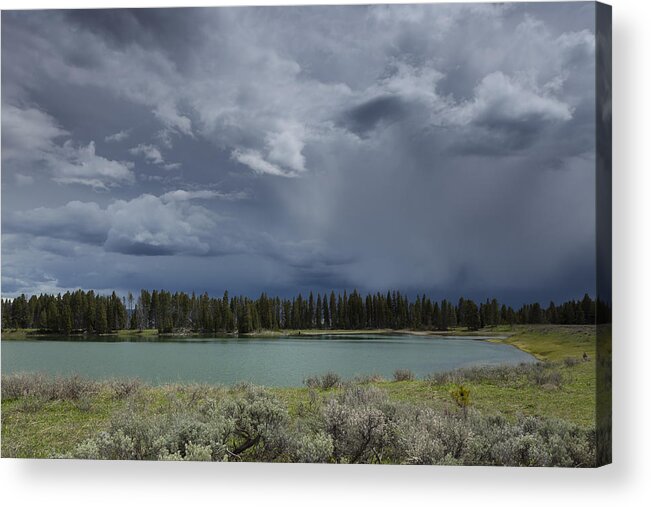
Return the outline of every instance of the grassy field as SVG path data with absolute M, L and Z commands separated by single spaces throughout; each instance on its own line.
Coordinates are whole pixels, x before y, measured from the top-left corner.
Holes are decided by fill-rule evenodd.
M 21 329 L 2 329 L 2 340 L 24 340 L 29 339 L 33 337 L 40 336 L 38 329 L 30 329 L 25 328 Z
M 513 367 L 479 368 L 432 376 L 426 379 L 395 381 L 391 379 L 351 379 L 348 383 L 371 384 L 386 394 L 390 400 L 434 409 L 443 413 L 454 412 L 457 408 L 450 392 L 462 384 L 470 391 L 470 407 L 483 415 L 499 414 L 512 421 L 522 414 L 564 420 L 586 429 L 595 428 L 595 395 L 596 381 L 594 328 L 587 326 L 518 326 L 510 328 L 492 330 L 497 334 L 509 336 L 498 340 L 530 353 L 542 361 L 539 367 Z M 53 393 L 48 394 L 6 396 L 3 377 L 2 422 L 2 457 L 47 457 L 53 454 L 69 452 L 78 444 L 109 425 L 113 417 L 133 403 L 133 394 L 124 394 L 120 384 L 96 383 L 99 387 L 70 396 Z M 197 396 L 229 396 L 228 388 L 212 386 L 143 386 L 137 388 L 137 400 L 144 413 L 163 413 L 183 400 L 192 400 Z M 327 389 L 269 388 L 286 406 L 292 418 L 301 418 L 307 408 L 340 392 L 342 387 Z M 589 360 L 582 359 L 585 352 Z
M 119 337 L 153 337 L 158 336 L 159 333 L 157 329 L 147 329 L 139 330 L 126 329 L 122 330 L 118 330 L 116 334 Z

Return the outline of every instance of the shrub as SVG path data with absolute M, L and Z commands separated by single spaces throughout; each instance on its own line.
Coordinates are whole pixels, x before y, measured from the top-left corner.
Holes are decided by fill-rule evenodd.
M 384 381 L 384 379 L 381 375 L 377 374 L 370 374 L 368 375 L 363 375 L 355 377 L 354 381 L 358 384 L 367 384 L 378 383 Z
M 107 384 L 108 388 L 112 391 L 115 398 L 120 400 L 128 397 L 138 392 L 142 387 L 142 383 L 139 379 L 135 378 L 136 379 L 117 379 L 108 381 Z
M 229 454 L 239 458 L 244 452 L 249 451 L 248 455 L 261 460 L 271 460 L 286 451 L 288 437 L 285 430 L 289 420 L 289 415 L 285 406 L 272 394 L 265 389 L 248 384 L 236 387 L 235 392 L 235 397 L 226 399 L 219 407 L 219 413 L 233 423 L 233 429 L 229 443 Z
M 538 370 L 533 370 L 529 376 L 530 380 L 535 384 L 539 386 L 547 386 L 557 388 L 561 386 L 563 380 L 562 376 L 560 372 L 555 370 L 550 371 L 546 371 L 542 369 L 536 369 Z
M 38 390 L 36 387 L 38 382 L 40 383 L 42 376 L 33 374 L 15 374 L 11 375 L 2 375 L 1 388 L 2 400 L 15 400 L 21 398 L 21 397 L 34 396 Z
M 374 457 L 378 462 L 385 440 L 386 420 L 383 412 L 373 404 L 367 404 L 355 405 L 345 398 L 332 398 L 325 406 L 322 414 L 323 428 L 326 434 L 332 439 L 334 460 L 338 463 L 342 462 L 349 463 L 371 462 Z
M 565 358 L 564 358 L 563 362 L 566 367 L 573 367 L 577 365 L 581 362 L 578 358 L 572 357 L 567 357 Z
M 330 461 L 334 450 L 332 437 L 320 431 L 314 434 L 308 433 L 304 433 L 299 436 L 294 444 L 292 452 L 292 462 L 305 463 L 325 463 Z
M 61 377 L 52 377 L 39 374 L 20 374 L 2 375 L 2 398 L 8 400 L 31 396 L 41 398 L 48 401 L 55 400 L 60 400 L 75 401 L 85 396 L 97 393 L 100 388 L 100 383 L 79 376 Z
M 329 389 L 341 386 L 342 382 L 341 377 L 336 373 L 332 372 L 328 372 L 320 376 L 316 376 L 308 377 L 304 380 L 304 384 L 308 387 L 313 388 Z
M 498 385 L 507 385 L 516 386 L 524 380 L 529 380 L 532 375 L 554 368 L 556 364 L 549 362 L 538 362 L 536 363 L 522 363 L 518 365 L 479 366 L 455 370 L 448 372 L 433 373 L 428 375 L 425 379 L 433 384 L 439 385 L 488 382 Z
M 414 374 L 411 370 L 407 369 L 399 369 L 394 371 L 393 377 L 395 382 L 404 381 L 411 381 L 415 379 L 415 375 Z
M 462 409 L 465 418 L 467 414 L 467 410 L 470 404 L 470 390 L 462 384 L 453 388 L 450 392 L 452 398 L 458 407 Z
M 303 462 L 442 464 L 537 466 L 592 466 L 595 462 L 595 433 L 565 422 L 535 417 L 522 417 L 512 421 L 500 416 L 486 416 L 469 409 L 470 392 L 462 385 L 455 386 L 452 396 L 464 411 L 463 415 L 392 401 L 385 391 L 374 386 L 351 385 L 314 402 L 313 408 L 297 418 L 290 418 L 287 408 L 273 393 L 263 388 L 245 384 L 221 391 L 210 391 L 189 406 L 184 397 L 177 402 L 152 409 L 152 401 L 146 397 L 129 397 L 124 411 L 114 417 L 106 430 L 79 445 L 65 457 L 98 459 L 283 461 Z M 24 402 L 42 398 L 24 397 Z
M 328 446 L 321 441 L 298 441 L 290 432 L 289 418 L 286 408 L 278 399 L 265 389 L 249 385 L 241 385 L 232 389 L 224 400 L 206 399 L 195 409 L 184 406 L 154 414 L 144 412 L 132 404 L 112 420 L 108 430 L 78 446 L 68 457 L 81 457 L 96 459 L 177 460 L 282 460 L 284 456 L 299 456 L 315 460 L 323 459 L 324 448 Z

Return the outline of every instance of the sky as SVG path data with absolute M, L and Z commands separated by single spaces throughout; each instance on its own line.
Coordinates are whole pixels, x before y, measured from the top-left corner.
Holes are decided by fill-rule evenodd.
M 559 301 L 595 293 L 595 62 L 594 3 L 382 5 L 368 6 L 36 11 L 2 11 L 2 297 L 79 289 L 125 293 L 143 288 L 195 292 L 290 296 L 299 292 L 340 290 L 383 291 L 393 289 L 440 298 L 495 297 L 507 303 Z

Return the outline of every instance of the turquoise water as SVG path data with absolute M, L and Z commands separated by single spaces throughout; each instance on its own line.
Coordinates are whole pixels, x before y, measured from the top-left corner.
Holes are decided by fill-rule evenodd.
M 28 341 L 2 341 L 2 373 L 35 372 L 63 375 L 77 374 L 91 378 L 138 377 L 147 382 L 157 384 L 173 382 L 196 382 L 230 384 L 244 381 L 273 386 L 299 386 L 307 376 L 333 371 L 345 378 L 368 374 L 379 374 L 390 379 L 395 369 L 411 369 L 419 378 L 429 373 L 476 365 L 510 364 L 536 361 L 533 357 L 509 345 L 461 337 L 453 338 L 371 334 L 365 335 L 328 335 L 321 337 L 297 337 L 251 338 L 218 337 L 195 339 L 172 337 L 150 341 L 74 341 L 66 340 Z

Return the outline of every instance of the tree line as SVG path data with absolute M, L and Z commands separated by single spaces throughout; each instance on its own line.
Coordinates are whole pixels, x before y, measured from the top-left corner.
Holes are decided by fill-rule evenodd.
M 412 299 L 398 291 L 361 295 L 358 291 L 338 293 L 299 295 L 290 299 L 269 296 L 263 292 L 256 300 L 242 296 L 230 298 L 227 290 L 220 298 L 211 297 L 206 293 L 200 295 L 160 290 L 142 290 L 136 297 L 131 293 L 121 298 L 114 292 L 110 295 L 102 295 L 91 291 L 79 290 L 56 295 L 44 294 L 2 300 L 2 328 L 36 328 L 47 332 L 68 334 L 77 333 L 103 334 L 125 329 L 139 330 L 156 329 L 160 332 L 249 333 L 264 330 L 336 329 L 384 329 L 445 330 L 455 327 L 464 327 L 473 330 L 500 325 L 531 324 L 595 324 L 599 313 L 610 311 L 586 294 L 581 300 L 571 300 L 558 305 L 551 301 L 545 308 L 540 303 L 526 304 L 516 309 L 492 299 L 477 303 L 471 299 L 434 301 L 425 295 L 419 295 Z

